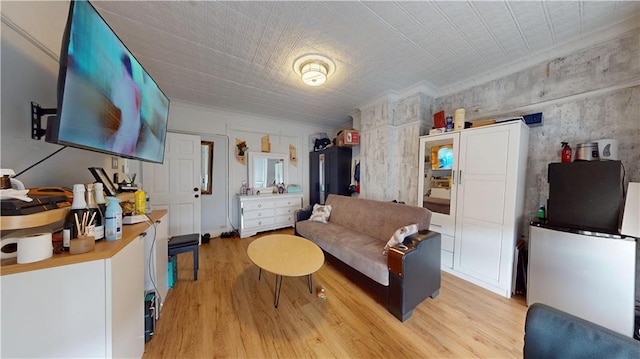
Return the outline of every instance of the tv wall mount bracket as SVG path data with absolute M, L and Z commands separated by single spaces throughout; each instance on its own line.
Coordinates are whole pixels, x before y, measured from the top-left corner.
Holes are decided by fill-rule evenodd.
M 42 117 L 46 115 L 57 115 L 57 108 L 43 108 L 38 104 L 34 102 L 31 102 L 31 138 L 35 140 L 40 140 L 46 133 L 46 129 L 42 127 Z

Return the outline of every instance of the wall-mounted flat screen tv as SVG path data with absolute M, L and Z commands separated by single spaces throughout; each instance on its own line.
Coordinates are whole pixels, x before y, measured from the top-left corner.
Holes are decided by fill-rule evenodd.
M 169 108 L 169 99 L 90 3 L 86 1 L 72 1 L 62 43 L 58 89 L 57 119 L 47 126 L 47 141 L 134 159 L 159 163 L 163 163 Z

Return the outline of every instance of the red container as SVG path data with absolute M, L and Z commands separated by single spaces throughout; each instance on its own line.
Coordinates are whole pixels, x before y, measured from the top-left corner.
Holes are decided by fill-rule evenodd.
M 570 163 L 572 159 L 572 150 L 570 146 L 569 146 L 567 142 L 562 142 L 561 161 L 563 163 Z

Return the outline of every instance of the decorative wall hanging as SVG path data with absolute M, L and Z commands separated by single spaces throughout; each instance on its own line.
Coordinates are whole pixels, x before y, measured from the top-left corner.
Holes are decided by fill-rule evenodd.
M 244 165 L 246 165 L 246 154 L 249 149 L 246 143 L 246 141 L 236 138 L 236 160 L 240 163 Z
M 296 147 L 290 144 L 289 146 L 290 164 L 295 167 L 297 167 L 297 152 Z
M 270 140 L 269 139 L 269 135 L 266 135 L 261 138 L 261 151 L 264 152 L 269 153 L 271 148 Z

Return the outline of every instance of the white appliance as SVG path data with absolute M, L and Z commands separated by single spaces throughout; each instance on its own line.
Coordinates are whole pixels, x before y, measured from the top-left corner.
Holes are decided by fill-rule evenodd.
M 602 140 L 595 141 L 598 147 L 599 157 L 600 160 L 619 160 L 618 153 L 618 147 L 619 141 L 614 139 L 600 139 Z
M 636 262 L 636 242 L 633 238 L 620 236 L 607 237 L 566 232 L 532 225 L 530 229 L 527 294 L 527 305 L 542 303 L 553 307 L 631 337 L 634 330 L 634 313 Z

